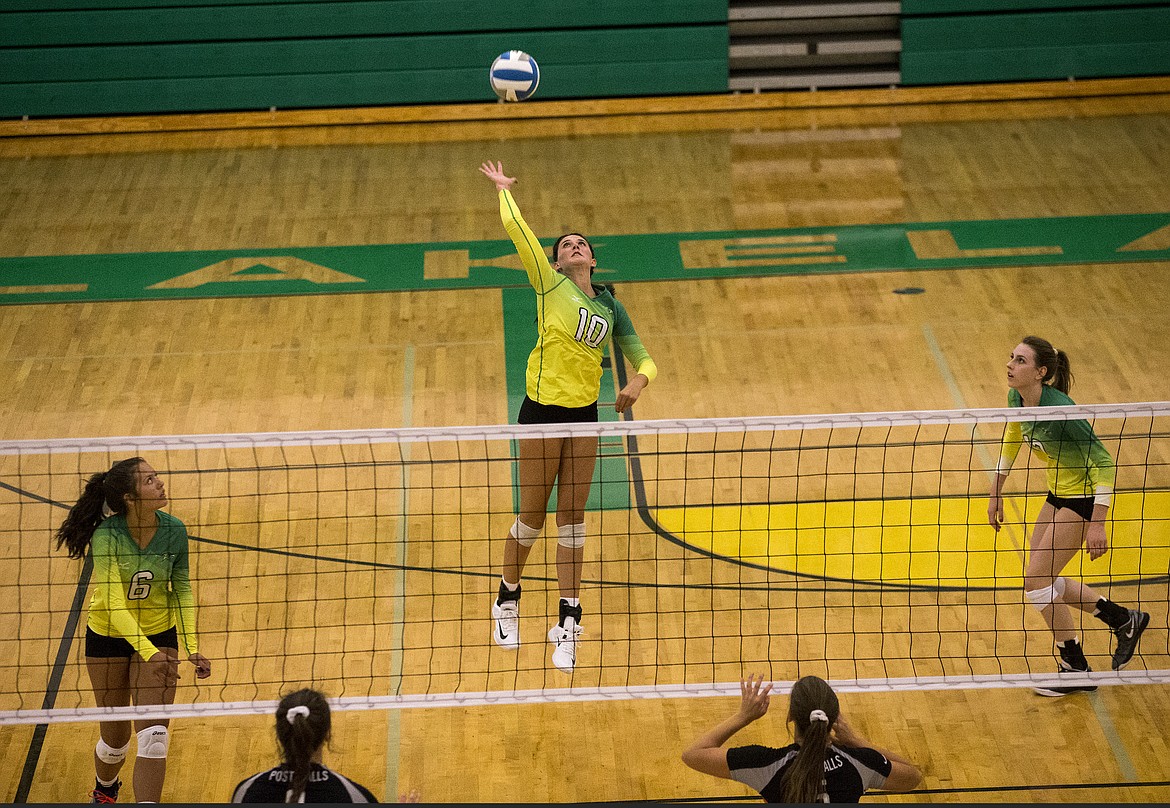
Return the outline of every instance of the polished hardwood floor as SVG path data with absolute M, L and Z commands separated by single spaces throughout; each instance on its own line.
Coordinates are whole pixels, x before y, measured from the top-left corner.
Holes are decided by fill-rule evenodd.
M 496 158 L 520 178 L 515 195 L 537 233 L 638 234 L 1170 212 L 1170 92 L 1144 86 L 1145 95 L 985 97 L 961 88 L 913 103 L 869 103 L 853 93 L 839 107 L 700 109 L 643 114 L 616 108 L 543 119 L 339 124 L 323 114 L 296 127 L 269 128 L 236 119 L 209 130 L 76 135 L 0 131 L 0 257 L 363 245 L 503 239 L 494 191 L 476 167 Z M 635 406 L 638 419 L 782 415 L 1002 406 L 1006 354 L 1026 332 L 1044 335 L 1073 357 L 1078 403 L 1167 400 L 1170 288 L 1160 261 L 686 280 L 624 284 L 619 293 L 662 374 Z M 8 383 L 0 387 L 0 440 L 507 423 L 500 289 L 0 306 L 0 357 Z M 748 790 L 693 773 L 677 757 L 691 738 L 735 709 L 736 699 L 681 698 L 338 712 L 328 763 L 388 798 L 416 786 L 426 801 L 547 802 L 744 798 Z M 1170 797 L 1169 686 L 1104 687 L 1095 695 L 1048 701 L 1021 689 L 851 693 L 841 697 L 847 716 L 870 738 L 923 764 L 924 792 L 876 801 L 1165 801 Z M 174 723 L 166 801 L 222 801 L 245 775 L 274 764 L 270 717 L 182 719 Z M 75 801 L 92 786 L 93 725 L 51 724 L 39 740 L 30 726 L 0 726 L 0 796 L 14 798 L 26 765 L 28 801 Z M 60 627 L 79 565 L 45 553 L 48 536 L 22 532 L 9 558 L 52 584 L 43 598 L 44 624 Z M 1141 591 L 1155 615 L 1147 667 L 1167 667 L 1165 579 Z M 738 735 L 736 742 L 787 743 L 781 698 L 770 717 Z M 85 704 L 85 678 L 74 664 L 63 680 Z M 29 655 L 49 660 L 54 650 L 47 641 Z M 911 297 L 891 292 L 909 285 L 926 290 Z M 1094 634 L 1096 660 L 1108 638 Z M 1004 596 L 1019 615 L 1021 596 Z

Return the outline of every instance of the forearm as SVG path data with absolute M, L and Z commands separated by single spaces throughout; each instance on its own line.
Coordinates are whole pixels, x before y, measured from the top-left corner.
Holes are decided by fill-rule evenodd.
M 870 744 L 870 748 L 872 748 L 879 752 L 890 761 L 897 762 L 912 767 L 917 768 L 917 764 L 905 757 L 888 749 Z
M 752 722 L 738 713 L 720 723 L 702 735 L 693 742 L 688 752 L 706 749 L 716 749 L 722 747 L 732 736 Z
M 990 494 L 991 497 L 997 497 L 1002 496 L 1002 492 L 1008 475 L 1001 472 L 997 472 L 992 475 L 992 478 Z
M 875 744 L 849 727 L 838 726 L 835 731 L 836 740 L 843 745 L 860 748 L 867 747 L 879 752 L 889 760 L 910 766 L 917 767 L 913 762 L 899 754 L 879 746 Z

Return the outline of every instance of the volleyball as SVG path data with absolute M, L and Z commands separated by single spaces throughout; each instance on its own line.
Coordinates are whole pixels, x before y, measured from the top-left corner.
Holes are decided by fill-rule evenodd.
M 490 84 L 496 95 L 504 101 L 522 101 L 534 95 L 539 83 L 539 69 L 536 61 L 527 53 L 517 50 L 510 50 L 499 55 L 492 63 L 489 75 Z

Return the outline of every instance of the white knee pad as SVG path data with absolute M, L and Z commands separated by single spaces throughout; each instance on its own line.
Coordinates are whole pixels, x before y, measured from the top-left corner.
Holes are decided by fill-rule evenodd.
M 1035 608 L 1042 610 L 1051 605 L 1055 599 L 1055 594 L 1051 585 L 1040 589 L 1032 590 L 1026 590 L 1025 594 Z
M 541 533 L 541 529 L 530 527 L 517 518 L 510 531 L 510 536 L 516 540 L 520 545 L 531 548 Z
M 1055 602 L 1060 600 L 1065 590 L 1065 580 L 1059 577 L 1054 580 L 1052 585 L 1040 589 L 1024 591 L 1027 597 L 1037 609 L 1042 610 L 1050 606 Z
M 100 736 L 95 751 L 98 759 L 107 764 L 117 764 L 124 761 L 130 746 L 130 741 L 128 740 L 125 745 L 120 748 L 114 748 L 108 745 Z
M 160 725 L 153 725 L 137 733 L 138 743 L 138 758 L 166 759 L 169 749 L 169 733 L 167 727 Z
M 584 546 L 586 537 L 586 526 L 584 522 L 576 524 L 558 526 L 558 544 L 565 547 L 573 549 L 578 549 Z

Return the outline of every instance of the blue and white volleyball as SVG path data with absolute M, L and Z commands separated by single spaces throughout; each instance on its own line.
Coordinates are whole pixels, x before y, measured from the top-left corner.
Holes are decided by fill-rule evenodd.
M 534 95 L 539 83 L 539 69 L 536 61 L 527 53 L 517 50 L 510 50 L 501 54 L 492 63 L 489 75 L 491 87 L 498 97 L 505 101 L 522 101 Z

